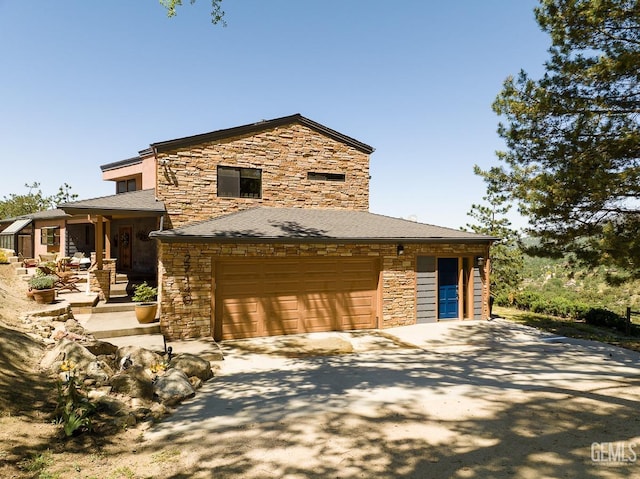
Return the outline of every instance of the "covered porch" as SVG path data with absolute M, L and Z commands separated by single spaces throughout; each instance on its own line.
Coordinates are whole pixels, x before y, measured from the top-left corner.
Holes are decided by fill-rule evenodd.
M 91 255 L 90 282 L 89 290 L 98 292 L 102 301 L 109 302 L 111 286 L 116 283 L 117 275 L 122 274 L 128 278 L 127 290 L 130 293 L 134 283 L 146 280 L 153 283 L 157 277 L 157 255 L 156 242 L 150 239 L 149 234 L 161 228 L 163 216 L 166 210 L 163 203 L 155 199 L 155 190 L 144 190 L 93 199 L 67 203 L 59 206 L 69 215 L 86 218 L 84 223 L 93 225 L 94 231 L 94 250 Z

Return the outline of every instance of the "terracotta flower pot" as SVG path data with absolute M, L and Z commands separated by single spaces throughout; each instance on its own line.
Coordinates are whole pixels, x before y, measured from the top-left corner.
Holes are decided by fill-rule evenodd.
M 158 307 L 157 303 L 140 303 L 135 305 L 135 312 L 138 322 L 142 324 L 154 322 L 156 318 L 157 308 Z
M 55 300 L 55 289 L 44 289 L 40 290 L 34 289 L 29 294 L 35 299 L 36 303 L 41 304 L 52 304 Z

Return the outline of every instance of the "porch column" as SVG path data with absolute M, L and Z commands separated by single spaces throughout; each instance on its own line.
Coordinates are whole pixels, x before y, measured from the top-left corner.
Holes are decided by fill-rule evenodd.
M 484 284 L 485 286 L 483 293 L 483 309 L 482 313 L 484 319 L 491 319 L 491 305 L 490 276 L 491 269 L 490 250 L 491 245 L 489 244 L 485 249 L 485 263 L 483 273 Z
M 91 271 L 90 280 L 90 290 L 93 291 L 98 292 L 101 300 L 108 301 L 110 297 L 111 271 L 108 269 L 104 269 L 103 261 L 104 251 L 104 217 L 101 215 L 96 215 L 96 222 L 95 248 L 96 252 L 96 267 Z
M 105 258 L 108 258 L 107 259 L 111 258 L 111 222 L 110 218 L 106 218 L 105 231 Z
M 101 270 L 103 269 L 103 260 L 104 240 L 103 215 L 97 215 L 95 243 L 96 255 L 96 269 Z

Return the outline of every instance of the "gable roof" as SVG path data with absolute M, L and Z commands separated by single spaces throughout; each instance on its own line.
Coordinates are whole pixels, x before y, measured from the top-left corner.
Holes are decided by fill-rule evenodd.
M 297 208 L 254 207 L 250 209 L 171 230 L 153 232 L 149 235 L 162 241 L 185 242 L 306 242 L 397 242 L 486 243 L 498 240 L 498 238 L 395 218 L 362 211 Z
M 250 134 L 277 127 L 294 123 L 299 123 L 334 139 L 347 144 L 365 153 L 370 154 L 375 150 L 368 145 L 311 120 L 299 114 L 295 114 L 288 116 L 254 123 L 192 136 L 154 143 L 150 145 L 152 149 L 155 153 L 163 152 L 193 145 L 241 135 Z
M 67 213 L 72 214 L 93 214 L 110 215 L 117 214 L 133 216 L 161 216 L 166 210 L 163 202 L 156 199 L 155 193 L 155 189 L 147 189 L 113 195 L 80 201 L 66 203 L 58 206 Z

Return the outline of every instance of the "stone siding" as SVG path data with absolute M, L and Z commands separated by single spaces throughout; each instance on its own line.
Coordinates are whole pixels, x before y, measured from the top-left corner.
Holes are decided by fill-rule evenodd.
M 168 208 L 165 228 L 174 228 L 256 206 L 323 208 L 332 208 L 368 211 L 369 203 L 369 155 L 298 123 L 294 123 L 256 133 L 205 143 L 158 154 L 157 171 L 157 196 Z M 234 167 L 257 168 L 262 169 L 262 199 L 217 197 L 217 165 Z M 320 181 L 307 179 L 308 172 L 317 172 L 345 174 L 345 181 Z
M 404 244 L 404 254 L 398 257 L 395 244 L 350 244 L 346 245 L 326 244 L 223 244 L 207 243 L 197 244 L 161 243 L 160 247 L 159 278 L 161 305 L 160 323 L 163 334 L 171 340 L 213 336 L 212 311 L 214 307 L 213 266 L 216 260 L 237 257 L 372 257 L 381 259 L 381 306 L 379 312 L 379 323 L 381 328 L 415 324 L 416 320 L 416 259 L 418 255 L 449 256 L 474 256 L 486 254 L 486 245 L 434 245 Z M 488 318 L 488 284 L 485 280 L 482 287 L 483 294 L 482 319 Z

